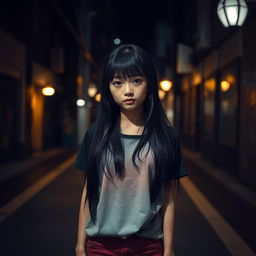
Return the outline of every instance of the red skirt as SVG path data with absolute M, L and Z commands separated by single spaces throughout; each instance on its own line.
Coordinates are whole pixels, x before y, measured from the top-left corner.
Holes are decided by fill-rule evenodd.
M 87 237 L 85 247 L 85 251 L 87 256 L 163 256 L 164 248 L 163 239 L 156 239 L 146 238 L 135 235 L 132 235 L 125 238 L 117 237 Z

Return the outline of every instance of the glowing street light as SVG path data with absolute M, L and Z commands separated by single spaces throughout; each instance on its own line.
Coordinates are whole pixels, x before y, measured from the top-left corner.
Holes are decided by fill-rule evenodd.
M 217 8 L 217 13 L 222 23 L 225 27 L 236 26 L 241 26 L 244 22 L 247 15 L 248 9 L 245 1 L 243 0 L 220 0 L 220 1 Z
M 121 41 L 119 38 L 115 38 L 114 40 L 114 44 L 117 45 L 118 45 L 122 42 Z
M 43 95 L 46 96 L 51 96 L 55 93 L 55 89 L 53 87 L 49 86 L 45 87 L 42 89 L 42 91 Z
M 164 80 L 160 82 L 160 86 L 162 90 L 167 92 L 168 91 L 170 90 L 172 86 L 172 82 L 168 80 Z
M 85 100 L 81 99 L 79 99 L 76 101 L 76 105 L 80 107 L 84 106 L 85 104 Z
M 224 93 L 225 92 L 229 90 L 231 85 L 230 82 L 224 80 L 222 81 L 221 82 L 221 89 Z
M 97 92 L 97 88 L 95 84 L 94 83 L 90 83 L 89 85 L 88 92 L 89 97 L 93 98 L 96 94 Z
M 96 102 L 100 102 L 101 98 L 101 94 L 99 93 L 97 93 L 95 97 Z

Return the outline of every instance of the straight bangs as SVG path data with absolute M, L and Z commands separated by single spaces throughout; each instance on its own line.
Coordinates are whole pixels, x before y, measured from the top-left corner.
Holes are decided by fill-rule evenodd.
M 141 76 L 145 77 L 145 73 L 140 67 L 144 66 L 139 59 L 132 55 L 131 56 L 131 52 L 124 52 L 120 55 L 115 57 L 109 64 L 107 71 L 107 78 L 108 82 L 112 81 L 115 77 L 125 79 L 135 76 Z

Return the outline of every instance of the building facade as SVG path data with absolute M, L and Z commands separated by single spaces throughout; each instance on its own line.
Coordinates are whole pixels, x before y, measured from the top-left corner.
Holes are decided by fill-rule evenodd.
M 253 31 L 256 25 L 256 16 L 252 10 L 242 28 L 229 29 L 225 29 L 218 19 L 216 9 L 218 1 L 201 1 L 197 1 L 198 15 L 196 43 L 189 45 L 194 51 L 190 56 L 191 69 L 187 72 L 180 75 L 180 93 L 176 95 L 175 104 L 175 109 L 176 119 L 175 124 L 179 129 L 182 135 L 184 144 L 193 151 L 197 152 L 205 159 L 225 172 L 227 172 L 252 188 L 256 190 L 256 161 L 255 157 L 256 149 L 256 139 L 255 126 L 256 114 L 255 93 L 256 85 L 255 50 L 256 38 Z M 254 8 L 254 5 L 248 7 Z

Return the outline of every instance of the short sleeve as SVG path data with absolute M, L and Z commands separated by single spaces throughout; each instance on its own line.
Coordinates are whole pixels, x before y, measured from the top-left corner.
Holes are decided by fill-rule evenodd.
M 72 167 L 77 168 L 86 173 L 86 160 L 88 156 L 89 150 L 89 145 L 90 145 L 89 141 L 90 139 L 89 128 L 88 128 L 85 134 L 80 147 L 76 158 L 74 163 L 73 163 Z
M 175 130 L 173 129 L 172 128 L 174 136 L 174 161 L 168 179 L 178 179 L 182 177 L 187 176 L 187 170 L 185 164 L 184 158 L 182 153 L 181 148 L 179 136 Z

